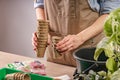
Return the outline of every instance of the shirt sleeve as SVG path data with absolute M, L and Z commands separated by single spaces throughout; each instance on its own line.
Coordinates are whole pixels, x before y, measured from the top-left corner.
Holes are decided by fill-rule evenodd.
M 119 8 L 120 8 L 120 0 L 101 0 L 100 5 L 100 14 L 104 14 L 109 13 L 113 10 Z
M 100 3 L 99 5 L 98 0 L 88 0 L 89 5 L 92 10 L 98 12 L 99 14 L 100 8 Z
M 34 8 L 39 8 L 37 7 L 41 8 L 44 8 L 44 0 L 34 0 Z

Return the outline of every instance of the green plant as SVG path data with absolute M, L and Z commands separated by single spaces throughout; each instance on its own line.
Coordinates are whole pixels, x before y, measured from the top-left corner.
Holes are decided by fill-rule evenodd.
M 120 67 L 120 8 L 117 9 L 111 12 L 109 16 L 107 18 L 104 24 L 104 30 L 105 36 L 98 44 L 95 51 L 94 58 L 96 60 L 98 60 L 98 58 L 103 51 L 105 52 L 105 56 L 109 57 L 108 58 L 106 61 L 106 67 L 108 71 L 107 70 L 105 77 L 107 78 L 102 80 L 119 80 L 120 78 L 119 79 L 120 73 L 120 69 L 119 71 Z

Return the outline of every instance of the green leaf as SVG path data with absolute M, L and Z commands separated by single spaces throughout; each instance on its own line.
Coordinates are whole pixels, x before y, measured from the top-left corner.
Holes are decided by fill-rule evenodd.
M 102 39 L 98 44 L 95 51 L 94 58 L 96 60 L 98 60 L 99 55 L 102 53 L 107 45 L 108 37 L 107 39 L 106 37 Z
M 118 32 L 117 32 L 116 36 L 116 40 L 117 44 L 119 44 L 120 46 L 120 31 Z
M 97 72 L 100 76 L 106 76 L 108 74 L 104 71 L 101 71 Z
M 113 42 L 111 42 L 105 46 L 104 49 L 105 54 L 107 57 L 111 57 L 115 55 L 114 53 L 114 49 Z
M 112 24 L 111 26 L 112 21 L 111 16 L 108 16 L 108 17 L 105 22 L 104 27 L 104 32 L 106 36 L 110 37 L 113 33 L 112 28 Z
M 97 60 L 98 60 L 99 55 L 102 53 L 103 49 L 104 48 L 98 48 L 95 50 L 94 59 Z
M 111 80 L 120 80 L 120 70 L 118 68 L 118 70 L 114 72 L 111 76 Z
M 114 59 L 113 57 L 109 57 L 111 58 L 107 59 L 106 64 L 107 69 L 111 72 L 113 73 L 113 72 L 117 70 L 117 63 Z

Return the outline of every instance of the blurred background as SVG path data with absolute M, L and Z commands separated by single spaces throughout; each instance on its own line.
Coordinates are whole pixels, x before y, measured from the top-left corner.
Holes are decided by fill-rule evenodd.
M 32 40 L 32 33 L 35 32 L 36 28 L 36 19 L 35 10 L 33 6 L 33 0 L 0 0 L 0 51 L 3 51 L 16 54 L 21 55 L 27 56 L 30 57 L 36 57 L 36 55 L 34 53 L 31 38 Z

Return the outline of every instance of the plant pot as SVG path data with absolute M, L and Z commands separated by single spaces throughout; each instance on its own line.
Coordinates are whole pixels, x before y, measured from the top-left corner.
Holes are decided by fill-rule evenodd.
M 94 53 L 96 48 L 84 48 L 82 49 L 81 49 L 75 52 L 73 55 L 76 60 L 77 66 L 77 73 L 83 73 L 87 74 L 89 71 L 90 70 L 97 71 L 95 72 L 103 70 L 106 71 L 107 70 L 105 64 L 105 63 L 107 59 L 107 58 L 104 54 L 104 53 L 103 51 L 99 57 L 98 61 L 94 60 L 93 56 L 94 58 Z

